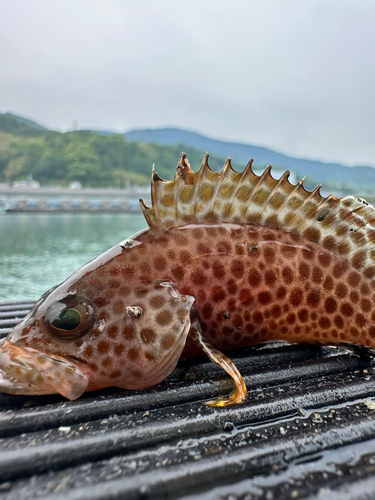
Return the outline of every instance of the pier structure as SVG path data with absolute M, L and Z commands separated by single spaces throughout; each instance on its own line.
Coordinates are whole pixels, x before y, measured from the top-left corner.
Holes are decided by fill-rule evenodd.
M 139 198 L 143 198 L 147 205 L 150 199 L 150 189 L 138 187 L 125 189 L 86 188 L 76 189 L 45 187 L 31 188 L 23 187 L 0 187 L 0 209 L 4 212 L 136 212 L 140 211 Z

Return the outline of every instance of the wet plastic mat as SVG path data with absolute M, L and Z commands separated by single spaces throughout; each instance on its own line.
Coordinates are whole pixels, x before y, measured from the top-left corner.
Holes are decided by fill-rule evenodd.
M 375 362 L 365 350 L 295 345 L 273 343 L 230 353 L 245 378 L 249 393 L 245 404 L 223 408 L 209 408 L 202 402 L 232 389 L 232 383 L 222 370 L 204 359 L 181 363 L 167 380 L 155 387 L 142 391 L 127 391 L 114 388 L 85 395 L 72 403 L 59 396 L 26 397 L 0 394 L 0 499 L 21 500 L 45 498 L 62 499 L 213 499 L 239 500 L 326 499 L 375 499 Z M 0 303 L 0 333 L 4 337 L 12 326 L 23 317 L 31 306 L 32 302 Z

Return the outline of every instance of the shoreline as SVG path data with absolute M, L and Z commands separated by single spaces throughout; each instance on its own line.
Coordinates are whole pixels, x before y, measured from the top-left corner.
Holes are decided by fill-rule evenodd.
M 93 209 L 86 208 L 82 209 L 47 209 L 38 208 L 34 210 L 30 209 L 17 209 L 8 209 L 4 211 L 0 211 L 0 215 L 14 214 L 23 213 L 34 214 L 46 213 L 50 214 L 57 213 L 55 214 L 68 213 L 75 213 L 79 214 L 86 213 L 99 213 L 122 214 L 141 214 L 142 212 L 141 208 L 137 209 L 128 209 L 124 208 L 116 209 L 107 209 L 103 208 Z

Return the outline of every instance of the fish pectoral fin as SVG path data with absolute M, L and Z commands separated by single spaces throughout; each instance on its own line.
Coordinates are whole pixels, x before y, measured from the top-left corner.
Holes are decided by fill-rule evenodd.
M 245 382 L 242 376 L 232 360 L 215 348 L 205 340 L 202 334 L 198 316 L 195 311 L 192 311 L 192 319 L 191 328 L 189 334 L 192 339 L 199 348 L 208 356 L 210 360 L 217 364 L 227 372 L 232 378 L 235 384 L 234 392 L 227 398 L 219 398 L 211 401 L 205 402 L 205 404 L 214 407 L 218 407 L 241 403 L 245 400 L 247 394 L 247 390 Z

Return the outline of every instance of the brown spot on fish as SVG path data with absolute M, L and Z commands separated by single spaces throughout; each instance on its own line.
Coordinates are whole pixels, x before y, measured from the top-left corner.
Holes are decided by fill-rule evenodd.
M 330 276 L 326 276 L 323 282 L 323 288 L 328 291 L 332 291 L 334 287 L 334 281 L 332 277 Z
M 129 360 L 134 361 L 138 359 L 139 357 L 139 353 L 138 349 L 132 348 L 128 350 L 127 356 Z
M 298 319 L 302 322 L 304 323 L 308 321 L 309 317 L 309 313 L 307 309 L 302 309 L 298 311 Z
M 327 329 L 331 327 L 331 323 L 328 317 L 324 316 L 323 316 L 319 318 L 319 322 L 318 323 L 320 328 Z
M 270 287 L 274 286 L 277 280 L 277 276 L 275 272 L 272 270 L 266 270 L 265 273 L 265 281 L 266 285 Z
M 107 357 L 102 360 L 102 366 L 106 368 L 110 367 L 112 364 L 111 358 Z
M 236 310 L 238 306 L 236 299 L 232 299 L 234 298 L 230 299 L 229 299 L 227 303 L 227 310 L 230 312 L 232 312 Z
M 108 336 L 112 339 L 116 338 L 118 334 L 118 326 L 116 325 L 112 325 L 108 330 Z
M 224 277 L 225 273 L 225 269 L 222 263 L 218 261 L 214 261 L 212 265 L 212 272 L 214 276 L 214 277 L 219 279 Z
M 166 302 L 166 297 L 161 294 L 156 294 L 158 295 L 153 295 L 150 299 L 150 306 L 155 309 L 159 309 L 164 306 Z
M 319 229 L 318 228 L 310 227 L 304 231 L 304 236 L 310 241 L 315 242 L 319 242 L 321 235 L 321 233 Z
M 212 254 L 212 252 L 210 248 L 207 244 L 199 242 L 197 246 L 197 253 L 201 255 L 208 255 Z
M 121 286 L 119 290 L 119 295 L 123 297 L 126 297 L 130 292 L 130 288 L 127 286 Z
M 250 286 L 255 288 L 260 286 L 262 281 L 262 277 L 260 273 L 255 269 L 251 269 L 248 276 L 248 282 L 250 285 Z
M 207 281 L 207 277 L 205 274 L 204 270 L 200 269 L 202 268 L 196 267 L 198 268 L 193 269 L 191 273 L 191 279 L 193 283 L 199 286 L 200 286 L 204 285 Z
M 98 348 L 97 348 L 99 353 L 104 354 L 102 353 L 107 353 L 109 350 L 109 342 L 107 341 L 102 341 L 98 343 Z
M 307 296 L 306 303 L 311 307 L 317 307 L 319 304 L 321 297 L 320 291 L 318 290 L 312 290 Z
M 275 251 L 274 249 L 269 246 L 266 246 L 263 250 L 264 259 L 266 260 L 268 264 L 273 264 L 274 261 L 276 256 Z
M 189 241 L 187 237 L 181 232 L 183 231 L 176 231 L 172 234 L 174 235 L 171 235 L 178 247 L 179 246 L 184 246 L 188 245 Z
M 340 282 L 336 285 L 335 289 L 335 293 L 337 297 L 341 299 L 346 297 L 348 293 L 348 289 L 346 285 L 344 283 Z
M 223 288 L 221 287 L 217 287 L 213 289 L 212 288 L 211 297 L 215 302 L 220 302 L 224 300 L 226 296 L 226 294 Z
M 190 263 L 192 259 L 191 255 L 188 251 L 184 250 L 182 251 L 181 251 L 179 255 L 180 255 L 180 261 L 185 264 L 185 265 Z
M 212 317 L 213 311 L 213 307 L 211 303 L 205 303 L 202 310 L 202 314 L 204 318 L 208 320 Z
M 360 302 L 360 307 L 363 312 L 367 313 L 371 310 L 372 304 L 370 300 L 366 298 L 362 298 Z M 374 320 L 373 317 L 372 319 Z
M 295 307 L 301 304 L 303 300 L 304 297 L 303 292 L 300 288 L 295 288 L 291 290 L 290 297 L 290 303 Z
M 135 272 L 134 266 L 130 265 L 127 265 L 122 268 L 122 273 L 126 279 L 130 279 L 130 278 Z
M 178 265 L 173 267 L 172 267 L 171 271 L 173 278 L 179 281 L 182 280 L 185 274 L 185 270 L 182 266 Z
M 337 309 L 338 305 L 337 306 L 337 301 L 332 297 L 327 297 L 324 303 L 324 307 L 326 312 L 330 314 L 334 313 Z
M 269 304 L 272 300 L 272 296 L 270 292 L 266 291 L 265 291 L 258 293 L 258 301 L 261 305 L 265 305 Z
M 349 295 L 349 298 L 352 303 L 355 304 L 359 301 L 359 295 L 357 291 L 353 290 L 352 290 Z
M 109 304 L 110 302 L 109 298 L 107 297 L 97 297 L 97 298 L 93 300 L 94 304 L 99 307 L 103 307 Z
M 342 261 L 340 261 L 335 264 L 332 270 L 332 273 L 333 277 L 337 279 L 342 277 L 347 270 L 348 266 L 346 262 Z
M 262 323 L 263 321 L 263 315 L 261 311 L 257 311 L 252 314 L 253 319 L 253 322 L 258 325 Z
M 238 279 L 243 277 L 244 276 L 245 268 L 243 264 L 240 260 L 234 260 L 231 265 L 231 266 L 230 270 L 233 276 Z
M 118 300 L 119 301 L 115 301 L 112 308 L 113 312 L 117 314 L 120 314 L 124 312 L 124 303 L 122 301 Z
M 154 342 L 156 338 L 156 334 L 155 331 L 149 328 L 144 328 L 140 333 L 140 335 L 143 341 L 147 344 Z
M 357 313 L 355 316 L 355 321 L 357 325 L 358 326 L 362 328 L 367 324 L 366 320 L 363 314 Z
M 351 271 L 348 276 L 347 280 L 350 287 L 357 287 L 361 280 L 361 274 L 356 271 Z
M 276 298 L 280 300 L 284 298 L 285 297 L 287 293 L 287 289 L 283 286 L 279 286 L 276 292 Z
M 114 352 L 116 356 L 121 357 L 125 349 L 124 345 L 122 344 L 116 344 L 114 348 Z
M 293 270 L 288 266 L 284 266 L 282 270 L 282 275 L 283 279 L 286 284 L 291 284 L 293 280 L 294 276 L 293 275 Z
M 299 272 L 299 276 L 304 279 L 309 279 L 310 273 L 310 266 L 306 263 L 303 261 L 299 263 L 299 269 L 298 267 Z
M 129 324 L 127 324 L 124 328 L 122 334 L 125 339 L 130 340 L 134 338 L 135 334 L 135 329 L 133 325 Z
M 236 281 L 235 281 L 232 279 L 230 279 L 227 284 L 227 288 L 228 294 L 233 295 L 234 295 L 237 293 L 238 287 Z
M 296 320 L 296 317 L 294 313 L 290 313 L 288 314 L 286 319 L 288 324 L 294 324 Z
M 279 318 L 282 314 L 282 310 L 280 305 L 276 304 L 272 307 L 271 312 L 271 316 L 274 318 Z
M 354 311 L 353 312 L 353 308 L 350 303 L 346 302 L 345 302 L 341 304 L 340 309 L 341 313 L 345 316 L 352 316 Z
M 144 354 L 145 358 L 150 361 L 152 362 L 156 361 L 156 357 L 155 356 L 152 352 L 148 351 L 147 350 Z
M 161 343 L 162 348 L 166 350 L 172 348 L 175 342 L 175 338 L 172 334 L 168 334 L 164 336 L 163 337 Z
M 172 313 L 168 310 L 163 310 L 157 314 L 155 319 L 158 324 L 162 326 L 165 326 L 171 323 L 172 321 Z
M 91 357 L 93 353 L 93 350 L 92 346 L 88 346 L 84 349 L 84 353 L 85 357 L 89 358 Z
M 226 254 L 230 253 L 231 249 L 231 247 L 230 243 L 224 240 L 218 243 L 216 249 L 218 254 Z
M 241 290 L 239 293 L 239 300 L 242 305 L 246 307 L 250 306 L 254 299 L 253 295 L 250 289 L 241 289 Z M 236 304 L 235 301 L 233 301 L 234 305 L 234 309 L 236 308 Z
M 322 283 L 322 282 L 324 278 L 324 274 L 323 270 L 319 267 L 315 266 L 312 271 L 312 277 L 311 277 L 313 282 L 318 284 Z
M 167 263 L 166 259 L 162 256 L 159 256 L 154 259 L 154 266 L 158 271 L 162 271 L 166 269 L 167 265 Z

